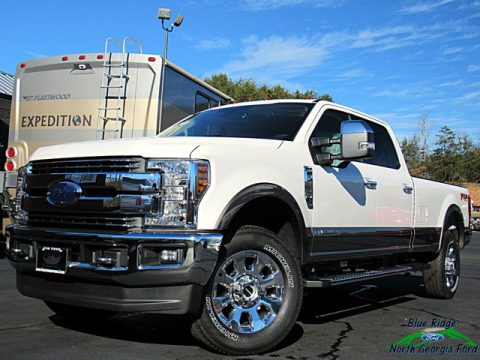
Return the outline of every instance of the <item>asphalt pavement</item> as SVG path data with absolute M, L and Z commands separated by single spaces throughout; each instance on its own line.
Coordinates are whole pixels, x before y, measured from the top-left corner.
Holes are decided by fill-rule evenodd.
M 408 353 L 408 348 L 401 353 L 398 347 L 394 352 L 391 345 L 419 330 L 420 324 L 437 325 L 454 324 L 454 329 L 476 343 L 480 343 L 480 233 L 476 232 L 472 241 L 461 253 L 462 276 L 456 296 L 450 300 L 439 300 L 426 297 L 420 274 L 401 275 L 307 293 L 299 320 L 285 341 L 274 350 L 262 355 L 237 358 L 244 359 L 266 358 L 279 359 L 423 359 L 447 358 L 454 359 L 480 359 L 480 351 L 472 353 L 475 348 L 461 345 L 466 339 L 446 338 L 423 352 Z M 40 301 L 19 295 L 15 287 L 15 273 L 4 258 L 0 263 L 0 359 L 90 359 L 208 359 L 227 358 L 208 351 L 190 336 L 188 320 L 152 315 L 134 315 L 118 316 L 104 323 L 74 324 L 65 321 L 53 313 Z

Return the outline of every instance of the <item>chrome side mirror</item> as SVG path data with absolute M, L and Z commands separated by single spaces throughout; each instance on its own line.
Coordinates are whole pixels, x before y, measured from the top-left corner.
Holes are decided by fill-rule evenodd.
M 321 165 L 331 165 L 334 160 L 355 160 L 373 157 L 375 152 L 374 132 L 370 126 L 363 120 L 348 120 L 341 123 L 341 130 L 338 138 L 312 138 L 310 144 L 315 150 L 316 162 Z
M 343 160 L 352 160 L 356 159 L 369 158 L 374 156 L 375 150 L 374 133 L 371 127 L 363 120 L 349 120 L 341 123 L 341 156 Z

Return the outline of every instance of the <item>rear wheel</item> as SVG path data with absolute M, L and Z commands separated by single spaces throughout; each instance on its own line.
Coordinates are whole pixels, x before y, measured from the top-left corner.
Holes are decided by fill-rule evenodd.
M 430 267 L 423 271 L 424 282 L 426 291 L 429 295 L 437 298 L 448 299 L 452 298 L 455 294 L 458 286 L 460 271 L 460 253 L 459 248 L 458 233 L 457 229 L 450 224 L 446 227 L 442 241 L 442 248 L 436 259 L 435 259 L 429 263 Z
M 80 322 L 100 320 L 104 320 L 108 319 L 116 314 L 115 312 L 104 310 L 94 309 L 81 307 L 70 305 L 63 304 L 47 301 L 44 303 L 54 312 L 66 320 L 76 321 Z
M 272 348 L 286 337 L 295 323 L 301 306 L 303 289 L 300 268 L 295 260 L 280 242 L 275 234 L 265 229 L 254 226 L 244 226 L 238 230 L 230 243 L 226 245 L 224 255 L 218 264 L 206 288 L 203 311 L 200 318 L 193 323 L 192 332 L 195 337 L 209 347 L 221 353 L 236 355 L 244 355 L 264 352 Z

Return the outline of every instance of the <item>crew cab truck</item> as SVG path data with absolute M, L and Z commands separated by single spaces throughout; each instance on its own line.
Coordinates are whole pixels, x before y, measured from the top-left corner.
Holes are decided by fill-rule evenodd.
M 207 110 L 186 118 L 153 138 L 126 139 L 57 145 L 38 149 L 19 172 L 15 215 L 17 223 L 7 228 L 8 257 L 17 271 L 17 287 L 22 294 L 43 300 L 57 314 L 73 321 L 106 318 L 117 312 L 149 312 L 193 315 L 192 334 L 214 350 L 228 354 L 252 354 L 266 351 L 280 342 L 290 331 L 301 308 L 304 287 L 325 287 L 413 271 L 423 271 L 426 292 L 434 297 L 446 299 L 453 297 L 458 288 L 460 271 L 460 249 L 469 242 L 469 195 L 467 189 L 411 177 L 395 137 L 387 124 L 361 112 L 331 102 L 306 100 L 279 100 L 243 103 Z

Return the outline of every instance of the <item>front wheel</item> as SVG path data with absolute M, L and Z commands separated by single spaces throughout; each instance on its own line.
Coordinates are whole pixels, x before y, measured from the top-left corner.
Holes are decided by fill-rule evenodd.
M 301 272 L 299 265 L 286 249 L 275 234 L 265 229 L 254 226 L 244 226 L 237 231 L 230 243 L 224 246 L 225 253 L 218 264 L 206 288 L 204 296 L 204 307 L 200 318 L 193 323 L 192 332 L 196 338 L 212 349 L 225 354 L 238 355 L 254 354 L 267 351 L 276 345 L 288 335 L 296 320 L 301 307 L 303 290 Z

